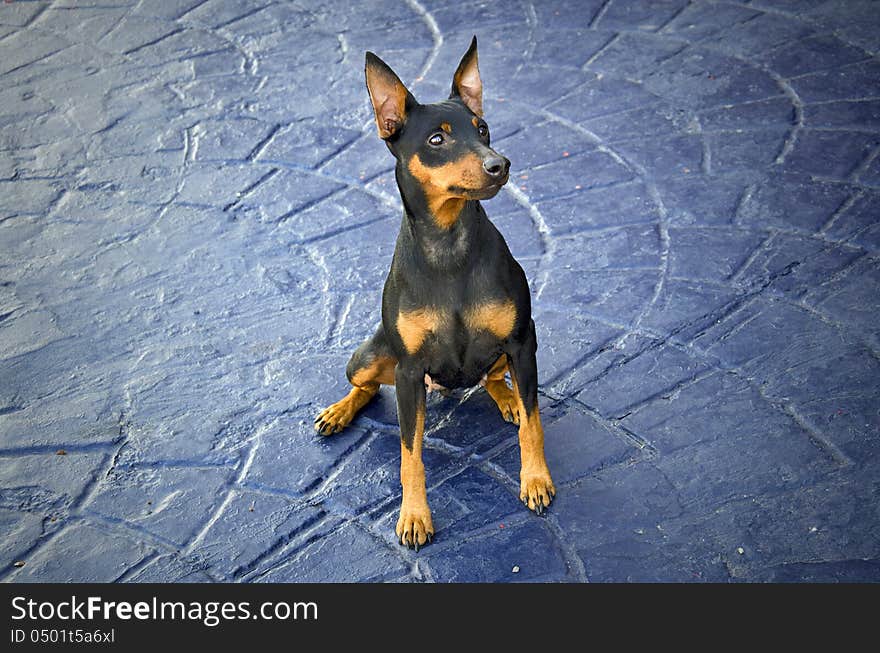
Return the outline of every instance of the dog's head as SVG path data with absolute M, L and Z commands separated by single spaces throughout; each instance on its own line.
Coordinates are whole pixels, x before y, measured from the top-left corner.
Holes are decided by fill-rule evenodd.
M 490 147 L 489 128 L 482 116 L 482 82 L 479 74 L 476 36 L 453 76 L 452 89 L 448 99 L 432 104 L 420 104 L 388 65 L 371 52 L 366 53 L 366 81 L 375 116 L 378 132 L 398 161 L 397 170 L 399 182 L 404 186 L 420 189 L 429 210 L 441 226 L 448 227 L 454 222 L 465 201 L 492 198 L 508 180 L 510 162 Z

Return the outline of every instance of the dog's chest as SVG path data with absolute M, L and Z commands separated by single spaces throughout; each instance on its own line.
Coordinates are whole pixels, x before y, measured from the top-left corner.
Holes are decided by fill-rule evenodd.
M 497 359 L 502 343 L 513 331 L 517 316 L 515 303 L 506 297 L 470 303 L 460 308 L 453 309 L 434 306 L 428 306 L 398 313 L 397 329 L 408 355 L 422 357 L 433 379 L 447 387 L 471 386 L 479 382 L 486 370 Z
M 476 303 L 455 309 L 432 306 L 426 306 L 410 310 L 400 310 L 397 320 L 397 330 L 409 355 L 417 354 L 427 345 L 431 344 L 449 348 L 454 348 L 487 338 L 501 342 L 510 335 L 516 322 L 516 307 L 512 300 L 505 298 Z

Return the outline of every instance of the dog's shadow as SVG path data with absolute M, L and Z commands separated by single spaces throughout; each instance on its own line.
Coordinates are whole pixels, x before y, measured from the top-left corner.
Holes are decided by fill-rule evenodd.
M 517 427 L 504 421 L 496 405 L 489 394 L 482 388 L 430 392 L 427 396 L 425 426 L 426 446 L 439 448 L 464 455 L 489 452 L 505 442 L 516 443 Z M 375 429 L 394 434 L 399 434 L 395 388 L 383 386 L 371 402 L 353 421 L 352 425 Z

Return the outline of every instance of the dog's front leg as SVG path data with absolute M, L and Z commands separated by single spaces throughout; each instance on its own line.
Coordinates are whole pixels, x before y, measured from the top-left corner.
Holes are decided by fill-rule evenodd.
M 434 533 L 430 509 L 427 502 L 425 472 L 422 457 L 422 444 L 424 432 L 426 394 L 425 383 L 425 370 L 409 361 L 401 361 L 396 368 L 395 376 L 399 423 L 401 431 L 401 464 L 402 504 L 396 530 L 400 543 L 416 549 L 432 540 Z
M 521 459 L 520 479 L 521 483 L 520 498 L 529 508 L 540 514 L 549 506 L 555 493 L 555 488 L 544 456 L 544 435 L 538 405 L 538 380 L 536 358 L 537 347 L 534 322 L 531 322 L 527 335 L 522 342 L 512 343 L 508 351 L 510 371 L 517 401 L 520 421 L 519 440 Z

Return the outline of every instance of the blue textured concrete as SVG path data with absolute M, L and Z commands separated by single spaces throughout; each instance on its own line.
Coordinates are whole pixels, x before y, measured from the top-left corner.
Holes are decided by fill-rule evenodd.
M 0 578 L 9 581 L 880 581 L 880 14 L 874 2 L 790 1 L 346 2 L 17 0 L 0 4 Z M 416 554 L 397 545 L 393 532 L 400 496 L 395 401 L 388 388 L 343 434 L 321 439 L 311 430 L 315 412 L 346 392 L 344 366 L 352 349 L 372 332 L 401 213 L 388 152 L 376 136 L 362 75 L 364 50 L 379 52 L 424 101 L 440 100 L 473 33 L 478 37 L 487 116 L 497 148 L 514 162 L 510 185 L 485 205 L 531 278 L 547 453 L 559 493 L 547 515 L 538 518 L 519 504 L 517 435 L 481 389 L 429 398 L 425 462 L 437 540 Z

